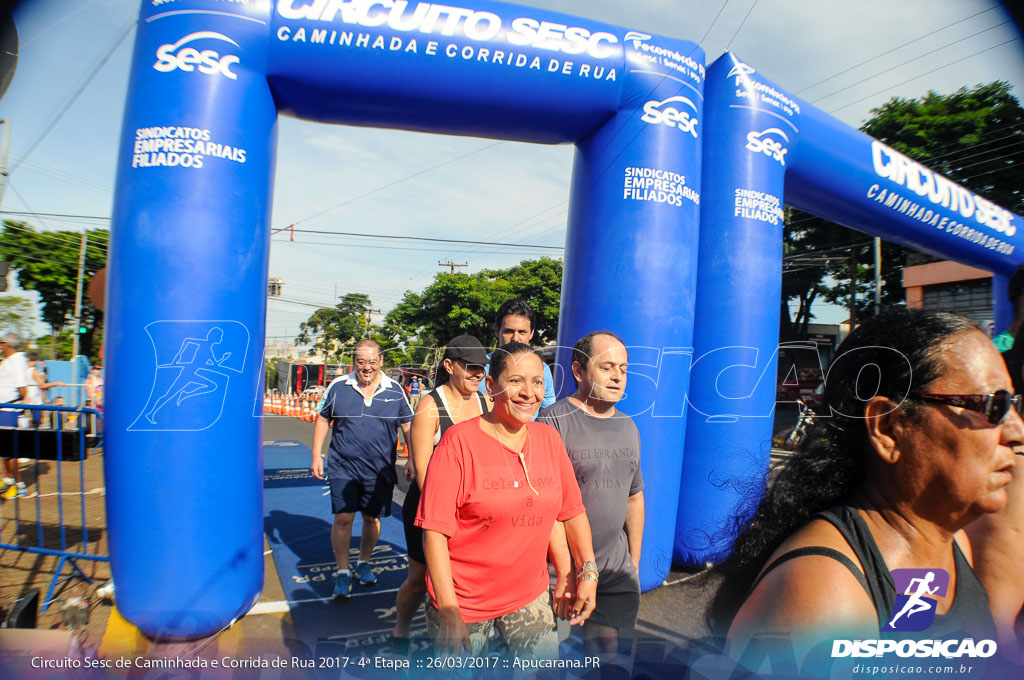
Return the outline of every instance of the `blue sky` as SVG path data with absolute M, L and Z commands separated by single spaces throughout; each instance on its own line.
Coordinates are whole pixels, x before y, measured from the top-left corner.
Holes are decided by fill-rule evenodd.
M 640 0 L 538 0 L 520 3 L 702 43 L 709 64 L 727 48 L 783 87 L 856 127 L 891 96 L 918 97 L 931 90 L 943 93 L 997 79 L 1010 82 L 1019 97 L 1024 91 L 1024 40 L 998 2 L 985 0 Z M 325 230 L 509 242 L 563 247 L 573 148 L 327 125 L 281 118 L 272 226 Z M 27 212 L 107 217 L 111 211 L 116 155 L 139 0 L 31 0 L 20 5 L 15 17 L 21 42 L 18 70 L 9 90 L 0 101 L 0 115 L 10 123 L 10 183 L 0 207 L 5 213 Z M 336 293 L 365 292 L 386 313 L 408 289 L 421 290 L 447 260 L 469 264 L 468 270 L 508 266 L 525 258 L 558 251 L 406 243 L 401 249 L 382 241 L 299 234 L 293 243 L 283 233 L 272 240 L 270 275 L 284 278 L 284 299 L 330 306 Z M 268 339 L 293 337 L 314 308 L 272 299 L 268 314 Z M 108 225 L 104 220 L 5 215 L 49 230 Z M 842 310 L 820 308 L 821 321 L 842 319 Z

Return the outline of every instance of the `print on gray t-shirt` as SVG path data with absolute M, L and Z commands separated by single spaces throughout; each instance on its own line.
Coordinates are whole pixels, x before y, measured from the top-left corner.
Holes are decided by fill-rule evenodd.
M 635 572 L 630 558 L 624 526 L 628 497 L 643 490 L 643 480 L 640 465 L 640 444 L 638 431 L 631 418 L 617 411 L 611 418 L 598 418 L 577 407 L 566 398 L 540 411 L 537 421 L 553 425 L 560 433 L 573 466 L 590 523 L 601 586 L 608 586 Z

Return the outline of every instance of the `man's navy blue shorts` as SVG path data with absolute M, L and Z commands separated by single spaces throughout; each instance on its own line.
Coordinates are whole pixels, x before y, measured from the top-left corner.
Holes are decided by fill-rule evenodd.
M 328 480 L 331 492 L 332 508 L 333 514 L 360 512 L 373 517 L 390 516 L 394 485 L 380 477 L 373 481 L 354 479 L 345 476 L 335 470 L 331 470 L 328 475 Z

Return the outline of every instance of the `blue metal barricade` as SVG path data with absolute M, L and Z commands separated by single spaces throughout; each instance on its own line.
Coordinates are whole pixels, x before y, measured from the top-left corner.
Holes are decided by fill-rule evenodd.
M 35 494 L 4 499 L 0 508 L 0 550 L 11 550 L 60 557 L 41 610 L 47 610 L 59 585 L 79 577 L 89 584 L 93 580 L 78 566 L 76 559 L 109 563 L 109 556 L 98 554 L 98 548 L 90 552 L 89 533 L 86 508 L 85 463 L 88 455 L 102 446 L 102 413 L 93 408 L 0 403 L 0 409 L 19 413 L 19 427 L 0 427 L 0 457 L 15 460 L 16 480 L 21 481 L 21 459 L 27 459 L 34 474 Z M 42 461 L 53 461 L 56 475 L 56 515 L 57 545 L 47 545 L 44 539 L 44 494 L 40 493 L 40 476 L 42 472 Z M 66 465 L 76 463 L 78 476 L 78 502 L 81 525 L 81 551 L 70 547 L 77 545 L 77 534 L 69 541 L 66 519 L 74 512 L 73 506 L 66 508 L 65 496 L 76 494 L 64 490 Z M 35 545 L 30 544 L 27 537 L 31 535 L 31 508 L 23 511 L 22 503 L 34 503 Z M 4 520 L 8 518 L 9 508 L 13 508 L 13 539 L 8 539 Z M 45 510 L 52 518 L 53 507 L 47 502 Z M 71 567 L 70 575 L 61 577 L 66 565 Z

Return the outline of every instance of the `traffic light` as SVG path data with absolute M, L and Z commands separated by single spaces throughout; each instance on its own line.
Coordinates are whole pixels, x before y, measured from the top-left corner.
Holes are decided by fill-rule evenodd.
M 9 263 L 4 261 L 0 261 L 0 292 L 6 291 L 8 286 L 7 278 L 9 271 Z
M 79 334 L 83 334 L 87 333 L 87 330 L 86 326 L 80 326 L 77 331 Z

